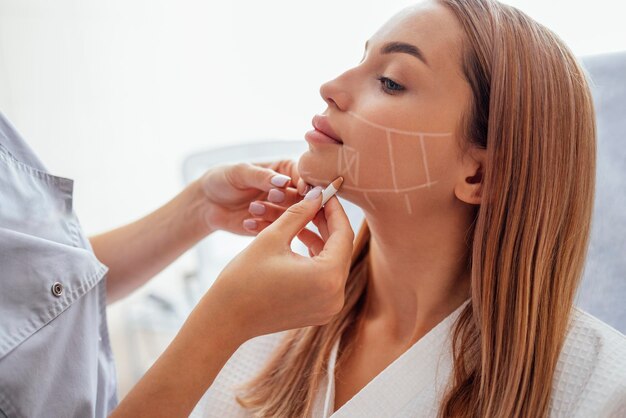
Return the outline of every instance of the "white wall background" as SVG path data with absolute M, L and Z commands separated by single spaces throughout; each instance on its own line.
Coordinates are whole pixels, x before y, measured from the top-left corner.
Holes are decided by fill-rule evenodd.
M 0 0 L 0 108 L 30 143 L 53 173 L 75 179 L 75 206 L 88 235 L 135 220 L 169 199 L 181 188 L 181 164 L 185 155 L 214 146 L 271 138 L 300 140 L 309 128 L 312 115 L 325 109 L 318 86 L 359 62 L 366 40 L 395 12 L 414 1 L 398 0 L 320 0 L 307 2 L 282 0 L 244 1 L 152 0 Z M 625 9 L 621 1 L 516 0 L 510 2 L 557 32 L 579 56 L 626 49 Z M 163 286 L 194 266 L 194 258 L 188 254 L 161 274 L 151 286 Z
M 387 18 L 413 0 L 296 2 L 287 0 L 247 1 L 139 0 L 0 0 L 0 110 L 15 124 L 53 172 L 76 179 L 76 206 L 87 233 L 102 231 L 141 216 L 174 195 L 180 189 L 180 165 L 185 155 L 207 147 L 265 138 L 300 139 L 309 128 L 312 115 L 326 108 L 319 94 L 319 85 L 360 61 L 364 43 Z M 620 1 L 609 1 L 519 0 L 510 2 L 558 32 L 578 55 L 626 49 L 626 33 Z

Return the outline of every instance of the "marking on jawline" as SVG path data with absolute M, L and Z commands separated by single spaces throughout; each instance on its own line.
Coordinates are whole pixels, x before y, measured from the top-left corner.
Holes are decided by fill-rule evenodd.
M 345 189 L 345 190 L 358 191 L 366 193 L 401 193 L 408 192 L 424 188 L 428 188 L 432 185 L 438 183 L 438 181 L 431 181 L 430 183 L 426 183 L 415 186 L 395 189 L 377 188 L 362 188 L 346 185 L 342 185 L 340 190 Z M 311 181 L 320 183 L 324 184 L 329 182 L 325 180 L 317 178 L 309 177 Z

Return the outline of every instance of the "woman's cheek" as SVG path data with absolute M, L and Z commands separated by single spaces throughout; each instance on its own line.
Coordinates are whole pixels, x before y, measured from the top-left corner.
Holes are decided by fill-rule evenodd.
M 419 135 L 406 135 L 390 132 L 381 137 L 363 136 L 358 148 L 347 145 L 324 150 L 314 149 L 302 155 L 299 162 L 300 174 L 309 184 L 325 186 L 340 174 L 345 180 L 339 195 L 367 211 L 393 210 L 400 214 L 414 216 L 423 212 L 431 199 L 441 195 L 443 188 L 450 187 L 450 179 L 455 174 L 455 148 L 451 137 Z
M 357 204 L 373 207 L 377 203 L 397 201 L 406 207 L 415 206 L 414 199 L 419 199 L 419 195 L 432 190 L 442 176 L 449 174 L 452 155 L 452 135 L 442 132 L 434 133 L 404 130 L 396 127 L 381 124 L 379 120 L 349 112 L 343 122 L 345 138 L 343 146 L 311 144 L 309 150 L 301 156 L 299 163 L 299 171 L 304 180 L 313 185 L 326 185 L 339 176 L 343 177 L 344 181 L 340 195 Z

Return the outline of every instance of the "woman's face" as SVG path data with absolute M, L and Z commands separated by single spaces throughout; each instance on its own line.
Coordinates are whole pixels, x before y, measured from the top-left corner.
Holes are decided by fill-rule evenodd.
M 367 43 L 363 59 L 359 64 L 321 86 L 320 93 L 329 106 L 324 113 L 316 117 L 316 124 L 324 130 L 324 122 L 343 143 L 320 142 L 309 132 L 306 136 L 310 149 L 300 157 L 299 174 L 311 185 L 325 185 L 341 174 L 344 178 L 344 184 L 339 194 L 370 212 L 390 207 L 411 214 L 438 207 L 434 199 L 449 199 L 459 177 L 461 160 L 457 129 L 461 117 L 470 102 L 471 90 L 461 71 L 461 29 L 453 14 L 437 2 L 425 2 L 400 12 L 375 33 Z

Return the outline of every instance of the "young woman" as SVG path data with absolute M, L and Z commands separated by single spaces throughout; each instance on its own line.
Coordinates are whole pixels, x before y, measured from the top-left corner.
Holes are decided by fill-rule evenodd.
M 326 417 L 463 417 L 626 416 L 626 336 L 572 306 L 585 261 L 594 196 L 596 136 L 593 103 L 584 73 L 569 49 L 553 33 L 514 8 L 489 0 L 442 0 L 425 2 L 399 12 L 368 41 L 362 62 L 320 88 L 328 109 L 313 119 L 315 130 L 306 134 L 311 149 L 299 159 L 299 175 L 312 186 L 326 184 L 340 174 L 345 180 L 339 195 L 363 208 L 366 219 L 357 238 L 342 311 L 327 324 L 267 335 L 248 341 L 233 355 L 195 409 L 193 416 Z M 254 202 L 249 210 L 256 216 L 247 225 L 260 231 L 284 210 L 268 202 Z M 319 221 L 321 238 L 304 230 L 300 236 L 315 255 L 328 233 Z

